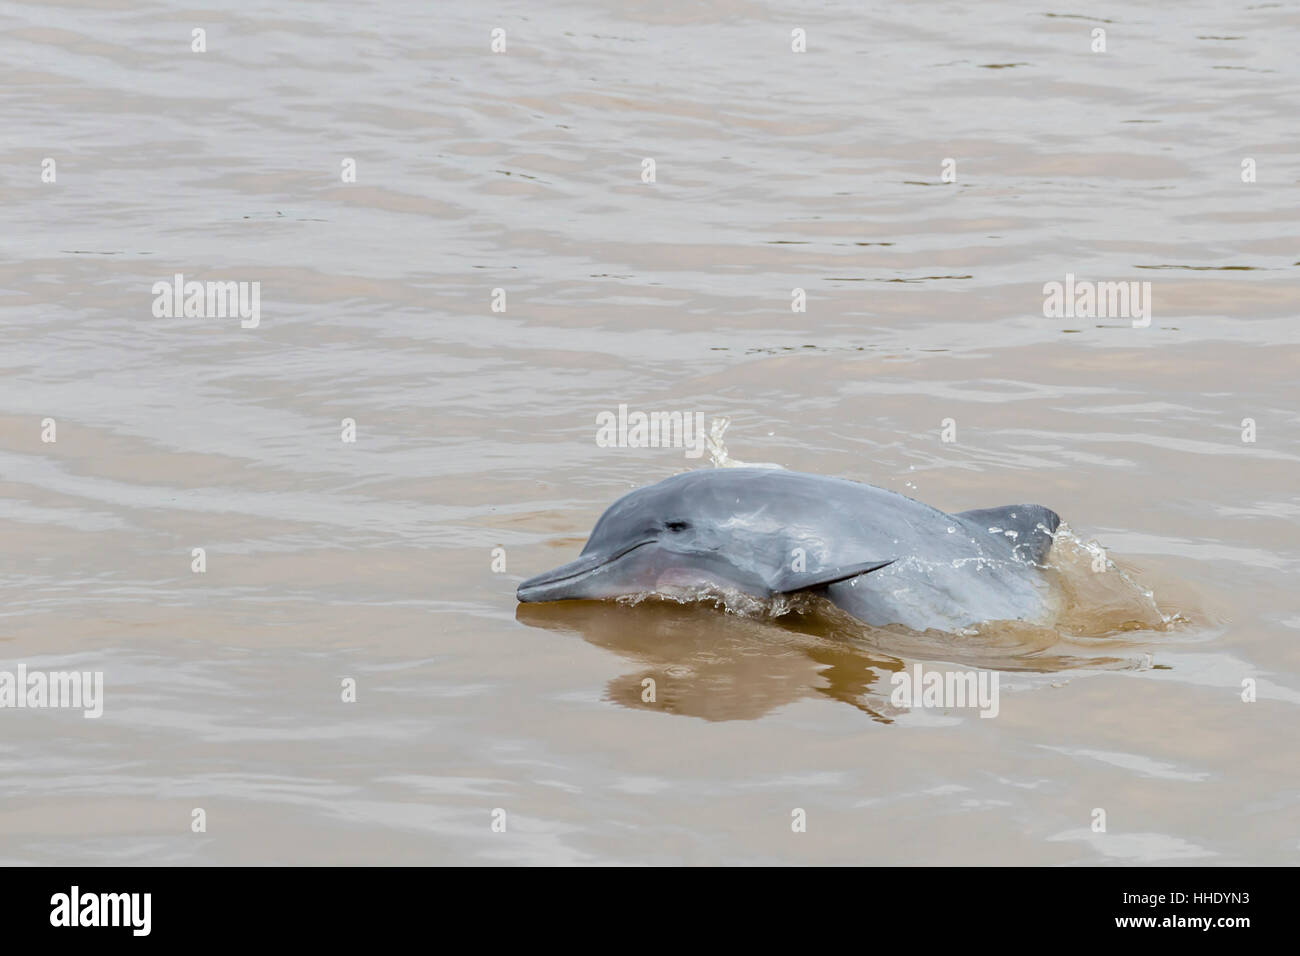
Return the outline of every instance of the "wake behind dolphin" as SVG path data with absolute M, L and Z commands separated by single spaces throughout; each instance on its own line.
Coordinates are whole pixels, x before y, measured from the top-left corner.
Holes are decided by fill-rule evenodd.
M 895 623 L 915 630 L 955 631 L 995 619 L 1047 624 L 1055 611 L 1051 588 L 1042 569 L 1061 519 L 1045 506 L 1023 504 L 949 514 L 893 492 L 853 481 L 781 470 L 734 468 L 686 472 L 632 492 L 613 503 L 597 522 L 578 559 L 522 582 L 516 594 L 521 602 L 604 599 L 666 591 L 732 590 L 764 599 L 804 592 L 819 593 L 858 619 L 878 628 Z

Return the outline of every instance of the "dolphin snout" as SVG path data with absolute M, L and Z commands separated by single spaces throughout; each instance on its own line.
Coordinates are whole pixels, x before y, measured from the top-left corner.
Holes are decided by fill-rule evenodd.
M 517 599 L 523 603 L 533 603 L 573 599 L 580 584 L 609 560 L 606 555 L 594 554 L 582 557 L 553 569 L 534 576 L 520 583 L 517 589 Z
M 632 569 L 626 568 L 627 574 L 612 575 L 607 573 L 623 557 L 650 541 L 639 541 L 612 552 L 604 550 L 582 555 L 573 561 L 525 580 L 517 587 L 517 599 L 522 603 L 535 603 L 568 600 L 584 600 L 604 598 L 635 590 L 633 581 L 615 581 L 616 577 L 633 576 Z

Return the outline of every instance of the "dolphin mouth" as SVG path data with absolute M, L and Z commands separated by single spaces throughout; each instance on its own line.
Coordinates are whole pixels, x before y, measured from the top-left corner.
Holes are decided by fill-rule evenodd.
M 573 561 L 527 579 L 518 585 L 516 596 L 521 603 L 538 603 L 555 601 L 585 599 L 598 596 L 585 589 L 595 576 L 631 552 L 645 545 L 652 543 L 654 539 L 644 539 L 616 551 L 581 556 Z

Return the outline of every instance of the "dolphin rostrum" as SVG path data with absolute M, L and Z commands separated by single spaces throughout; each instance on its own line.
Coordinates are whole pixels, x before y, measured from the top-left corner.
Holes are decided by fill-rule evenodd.
M 521 582 L 516 595 L 521 603 L 601 599 L 666 591 L 733 590 L 764 599 L 808 591 L 819 593 L 869 626 L 902 625 L 916 631 L 931 629 L 954 631 L 986 621 L 1007 620 L 1048 623 L 1054 608 L 1050 584 L 1041 570 L 1061 519 L 1046 507 L 1026 504 L 948 514 L 896 493 L 853 481 L 775 469 L 721 468 L 689 471 L 626 494 L 604 511 L 577 560 Z

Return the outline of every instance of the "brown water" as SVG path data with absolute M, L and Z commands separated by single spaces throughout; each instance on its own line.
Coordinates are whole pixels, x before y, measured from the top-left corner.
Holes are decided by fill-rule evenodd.
M 12 863 L 1296 863 L 1300 850 L 1297 371 L 1300 244 L 1300 13 L 1288 4 L 1055 7 L 1022 3 L 786 6 L 753 2 L 313 4 L 212 8 L 38 1 L 0 6 L 3 383 L 0 387 L 0 668 L 103 670 L 104 717 L 65 710 L 0 710 L 0 860 Z M 736 458 L 869 481 L 951 511 L 1033 500 L 1058 510 L 1074 530 L 1055 555 L 1071 603 L 1057 629 L 991 626 L 969 636 L 867 632 L 811 601 L 781 616 L 662 601 L 518 607 L 517 581 L 575 556 L 600 511 L 621 492 L 695 466 L 679 449 L 597 448 L 594 416 L 618 406 L 731 418 L 726 449 Z M 889 675 L 916 665 L 994 669 L 1002 678 L 999 716 L 893 707 Z M 153 317 L 154 282 L 186 279 L 261 282 L 261 320 Z M 1045 319 L 1043 283 L 1149 280 L 1154 318 Z M 1118 567 L 1093 576 L 1082 543 L 1097 540 Z M 807 30 L 808 53 L 790 52 L 793 28 Z M 506 29 L 507 52 L 489 52 L 493 27 Z M 207 52 L 190 51 L 192 28 L 207 29 Z M 791 312 L 791 289 L 806 289 L 807 312 Z

